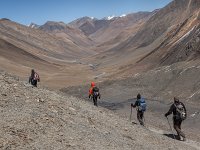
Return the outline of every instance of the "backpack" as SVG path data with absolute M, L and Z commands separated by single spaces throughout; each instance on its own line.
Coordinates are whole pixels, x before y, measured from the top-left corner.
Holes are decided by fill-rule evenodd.
M 146 111 L 146 106 L 147 106 L 144 98 L 140 98 L 142 99 L 139 99 L 139 103 L 138 110 L 144 112 Z
M 177 116 L 179 119 L 184 120 L 186 119 L 186 111 L 184 107 L 180 102 L 178 105 L 176 105 L 174 104 L 176 108 Z
M 99 95 L 99 88 L 95 87 L 93 89 L 93 95 L 94 97 L 98 97 Z
M 40 79 L 38 73 L 35 72 L 34 76 L 34 80 L 38 80 L 39 82 Z

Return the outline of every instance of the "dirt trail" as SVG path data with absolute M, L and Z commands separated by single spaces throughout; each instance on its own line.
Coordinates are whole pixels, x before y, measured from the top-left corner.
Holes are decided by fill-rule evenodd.
M 170 138 L 174 138 L 174 134 L 173 136 L 174 133 L 173 133 L 159 129 L 156 129 L 152 127 L 148 127 L 146 128 L 153 132 L 159 134 L 166 136 L 168 136 Z M 180 141 L 180 144 L 184 144 L 183 143 L 199 150 L 200 150 L 200 143 L 189 139 L 187 139 L 187 140 L 183 142 L 184 141 Z

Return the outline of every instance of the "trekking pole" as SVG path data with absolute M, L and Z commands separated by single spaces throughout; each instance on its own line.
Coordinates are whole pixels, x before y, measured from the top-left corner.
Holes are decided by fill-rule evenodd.
M 144 115 L 143 116 L 144 125 L 146 128 L 146 123 Z
M 132 107 L 131 105 L 131 110 L 130 117 L 130 121 L 131 123 L 132 111 Z
M 175 136 L 173 132 L 172 128 L 168 119 L 168 117 L 166 117 L 169 125 L 174 139 L 175 139 Z

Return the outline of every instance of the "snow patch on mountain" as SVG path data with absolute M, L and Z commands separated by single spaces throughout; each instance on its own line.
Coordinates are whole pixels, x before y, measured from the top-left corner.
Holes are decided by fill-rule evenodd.
M 32 24 L 28 25 L 28 27 L 33 28 L 39 28 L 39 25 L 38 25 L 34 23 L 30 23 Z
M 113 14 L 112 16 L 108 16 L 107 19 L 108 20 L 112 20 L 115 16 Z
M 123 14 L 119 17 L 126 17 L 128 15 L 125 14 Z

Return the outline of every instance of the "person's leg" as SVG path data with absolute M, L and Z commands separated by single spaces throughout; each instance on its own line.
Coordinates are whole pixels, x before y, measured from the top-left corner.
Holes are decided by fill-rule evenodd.
M 95 97 L 93 95 L 92 99 L 93 97 L 93 102 L 95 106 Z
M 31 83 L 34 87 L 35 82 L 32 78 L 31 81 Z
M 181 130 L 181 125 L 182 121 L 180 120 L 174 120 L 174 128 L 176 131 L 178 136 L 178 140 L 180 140 L 182 135 L 183 139 L 184 141 L 185 139 L 185 135 Z
M 178 123 L 179 134 L 182 138 L 183 136 L 183 141 L 187 140 L 186 139 L 185 135 L 183 131 L 181 129 L 182 120 L 181 119 Z
M 95 106 L 97 106 L 97 96 L 95 99 Z
M 37 87 L 37 80 L 35 80 L 35 87 Z
M 93 101 L 95 106 L 97 106 L 97 97 L 95 96 L 93 96 Z
M 30 76 L 29 79 L 29 83 L 31 83 L 32 78 Z
M 33 86 L 37 87 L 37 80 L 33 80 L 32 78 L 32 82 L 31 82 Z
M 138 111 L 137 114 L 137 118 L 140 124 L 143 125 L 144 125 L 143 120 L 143 112 Z

